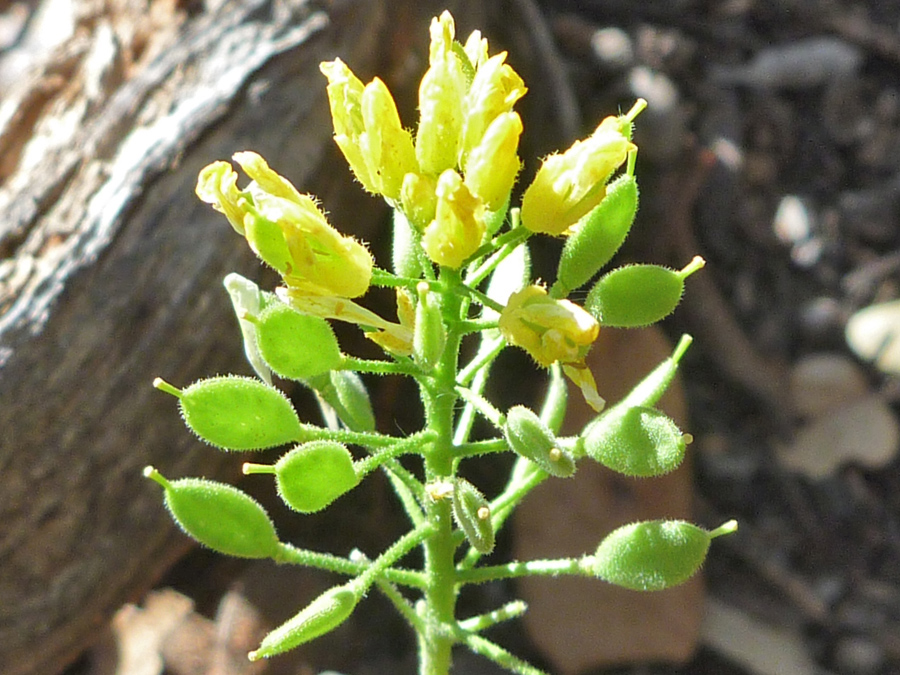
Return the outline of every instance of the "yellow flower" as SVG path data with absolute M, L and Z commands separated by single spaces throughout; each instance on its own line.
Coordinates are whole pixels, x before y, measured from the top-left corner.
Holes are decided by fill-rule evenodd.
M 483 200 L 488 210 L 495 211 L 504 205 L 508 198 L 520 166 L 517 154 L 518 141 L 523 129 L 522 123 L 518 114 L 513 112 L 505 112 L 496 117 L 490 125 L 479 143 L 469 155 L 465 171 L 465 185 L 478 197 Z
M 551 299 L 543 287 L 532 285 L 512 294 L 499 319 L 499 329 L 508 342 L 527 351 L 540 366 L 547 367 L 558 361 L 564 364 L 582 364 L 584 357 L 599 333 L 599 325 L 595 318 L 579 306 L 567 300 Z
M 238 191 L 236 185 L 237 175 L 227 162 L 215 162 L 201 171 L 197 191 L 199 197 L 226 214 L 236 230 L 245 236 L 250 246 L 261 259 L 279 272 L 289 286 L 308 294 L 349 298 L 364 295 L 371 281 L 373 260 L 366 247 L 352 238 L 343 236 L 330 225 L 312 198 L 300 194 L 291 183 L 270 169 L 263 158 L 253 152 L 239 152 L 233 156 L 252 180 L 246 190 Z
M 454 171 L 448 168 L 439 178 L 436 190 L 437 202 L 434 220 L 426 227 L 422 239 L 422 244 L 429 258 L 440 265 L 456 269 L 460 267 L 480 246 L 486 230 L 484 219 L 484 205 L 464 184 L 461 177 Z
M 455 25 L 452 17 L 446 10 L 440 17 L 433 19 L 430 28 L 431 39 L 429 59 L 430 67 L 421 80 L 419 91 L 419 102 L 420 116 L 415 145 L 416 156 L 421 171 L 437 175 L 448 169 L 456 168 L 458 161 L 458 152 L 464 118 L 464 105 L 467 83 L 463 64 L 452 48 L 455 35 Z
M 204 202 L 212 205 L 214 209 L 225 214 L 230 224 L 239 234 L 244 235 L 244 210 L 240 203 L 244 196 L 236 186 L 238 176 L 229 163 L 217 160 L 200 171 L 195 191 L 198 197 Z
M 481 142 L 490 126 L 499 115 L 511 112 L 514 104 L 525 94 L 527 90 L 521 77 L 505 62 L 506 52 L 501 52 L 478 65 L 474 78 L 465 99 L 465 119 L 462 131 L 460 154 L 460 166 L 464 165 L 468 156 Z
M 577 141 L 562 154 L 554 154 L 545 159 L 534 180 L 524 194 L 521 209 L 521 223 L 531 231 L 557 235 L 563 234 L 601 202 L 606 192 L 605 185 L 611 175 L 625 160 L 629 152 L 635 147 L 623 133 L 623 118 L 610 117 L 603 120 L 592 135 L 585 140 Z
M 369 192 L 382 195 L 393 202 L 398 202 L 404 175 L 418 169 L 411 136 L 402 126 L 394 99 L 384 82 L 377 77 L 364 86 L 340 59 L 320 64 L 320 69 L 329 81 L 327 89 L 335 132 L 335 140 L 361 184 Z

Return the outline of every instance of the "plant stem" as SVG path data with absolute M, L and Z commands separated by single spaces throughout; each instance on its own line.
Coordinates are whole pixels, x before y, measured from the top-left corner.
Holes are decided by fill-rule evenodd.
M 451 505 L 449 499 L 432 499 L 426 506 L 426 517 L 435 529 L 424 545 L 426 578 L 424 619 L 425 633 L 419 635 L 420 675 L 448 675 L 451 664 L 451 649 L 455 640 L 446 627 L 454 625 L 457 590 L 454 560 L 455 548 Z M 453 441 L 453 417 L 458 394 L 455 390 L 461 334 L 455 327 L 463 311 L 463 299 L 449 292 L 444 297 L 444 320 L 449 329 L 444 352 L 435 369 L 432 383 L 425 381 L 420 383 L 428 430 L 436 435 L 425 457 L 425 474 L 426 484 L 446 479 L 452 476 L 455 456 Z M 443 267 L 440 274 L 452 285 L 459 285 L 459 274 Z

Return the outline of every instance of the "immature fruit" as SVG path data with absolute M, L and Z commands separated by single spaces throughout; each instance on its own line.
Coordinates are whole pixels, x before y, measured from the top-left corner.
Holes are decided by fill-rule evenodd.
M 287 379 L 301 380 L 333 370 L 340 366 L 342 357 L 337 340 L 328 322 L 319 317 L 303 314 L 280 302 L 273 302 L 256 318 L 257 338 L 260 351 L 264 359 L 276 374 Z
M 685 284 L 676 271 L 656 265 L 630 265 L 615 269 L 600 278 L 591 290 L 585 302 L 585 308 L 599 320 L 603 326 L 618 327 L 639 327 L 652 324 L 669 315 L 681 300 Z
M 228 450 L 255 450 L 278 446 L 294 441 L 302 440 L 304 434 L 296 413 L 290 403 L 282 393 L 273 387 L 253 378 L 230 375 L 200 380 L 180 391 L 159 378 L 154 382 L 155 386 L 178 397 L 184 421 L 200 438 L 213 445 Z
M 283 653 L 323 635 L 334 629 L 346 620 L 352 613 L 362 596 L 361 592 L 351 582 L 342 586 L 334 587 L 324 592 L 296 615 L 267 635 L 261 643 L 259 648 L 248 655 L 250 660 L 254 661 Z
M 607 467 L 627 476 L 649 477 L 663 475 L 677 468 L 684 458 L 687 438 L 681 432 L 672 420 L 654 408 L 640 406 L 624 408 L 617 405 L 593 423 L 584 438 L 584 449 L 587 455 Z
M 680 302 L 684 289 L 684 280 L 691 274 L 705 266 L 705 261 L 697 256 L 686 267 L 678 271 L 655 265 L 628 265 L 611 271 L 599 279 L 586 297 L 585 308 L 604 326 L 629 328 L 646 326 L 661 320 L 670 314 Z
M 308 513 L 319 511 L 359 484 L 359 479 L 354 470 L 352 458 L 347 448 L 338 443 L 329 441 L 314 441 L 299 446 L 283 456 L 274 466 L 278 493 L 286 504 L 299 512 Z
M 534 412 L 523 406 L 515 406 L 508 411 L 503 433 L 511 449 L 518 454 L 532 461 L 549 474 L 559 477 L 569 477 L 575 473 L 575 463 L 570 453 L 560 447 L 556 437 Z
M 606 195 L 597 207 L 581 220 L 575 231 L 566 241 L 560 258 L 556 282 L 551 290 L 551 296 L 559 298 L 566 297 L 570 292 L 586 283 L 612 258 L 627 237 L 635 217 L 638 205 L 638 189 L 634 175 L 623 175 L 610 183 L 607 187 Z
M 495 542 L 494 534 L 489 503 L 477 488 L 467 481 L 461 478 L 457 478 L 454 484 L 453 493 L 453 512 L 454 518 L 471 546 L 480 553 L 487 554 L 493 550 Z
M 595 575 L 611 583 L 630 589 L 644 591 L 662 590 L 682 583 L 692 576 L 701 566 L 706 556 L 713 535 L 704 529 L 683 521 L 656 520 L 635 523 L 618 528 L 608 535 L 599 546 L 592 560 L 592 570 Z
M 275 558 L 279 548 L 279 541 L 272 522 L 263 508 L 252 498 L 233 486 L 204 479 L 190 478 L 168 481 L 155 468 L 147 466 L 143 474 L 160 484 L 165 489 L 165 502 L 174 519 L 184 532 L 202 544 L 220 553 L 243 558 Z
M 436 293 L 431 292 L 427 283 L 423 281 L 417 285 L 418 301 L 415 312 L 415 326 L 413 340 L 413 355 L 415 360 L 424 370 L 429 371 L 435 367 L 442 356 L 446 341 L 446 331 L 443 321 L 439 298 Z
M 369 394 L 363 381 L 357 373 L 344 370 L 336 370 L 326 374 L 320 375 L 310 379 L 307 383 L 312 387 L 325 403 L 332 407 L 342 423 L 350 430 L 359 432 L 374 431 L 376 422 Z

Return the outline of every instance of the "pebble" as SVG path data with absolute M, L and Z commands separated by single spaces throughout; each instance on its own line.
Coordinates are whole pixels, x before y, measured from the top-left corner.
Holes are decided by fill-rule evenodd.
M 842 406 L 829 415 L 817 418 L 799 430 L 791 444 L 778 448 L 780 460 L 785 467 L 816 480 L 827 478 L 844 464 L 855 463 L 867 468 L 881 468 L 894 458 L 900 444 L 900 424 L 890 406 L 878 396 L 870 395 L 851 404 Z
M 591 37 L 590 42 L 592 52 L 599 65 L 605 70 L 614 71 L 619 71 L 631 66 L 634 61 L 634 48 L 630 35 L 620 28 L 612 27 L 597 29 Z
M 773 229 L 776 236 L 783 244 L 795 245 L 808 239 L 812 231 L 812 217 L 809 210 L 804 202 L 800 197 L 793 195 L 785 195 L 780 201 L 773 219 Z
M 853 314 L 848 321 L 845 330 L 845 338 L 852 351 L 864 360 L 873 362 L 878 369 L 887 374 L 900 374 L 900 299 L 887 302 L 871 305 Z
M 849 190 L 842 192 L 838 200 L 842 228 L 857 235 L 863 242 L 882 246 L 893 243 L 897 237 L 898 199 L 897 186 L 893 184 L 885 186 L 856 190 Z
M 835 648 L 834 655 L 835 665 L 840 673 L 848 675 L 877 675 L 881 673 L 887 659 L 883 648 L 871 640 L 865 637 L 852 635 L 840 638 Z
M 804 89 L 821 85 L 856 73 L 862 64 L 863 54 L 860 49 L 840 39 L 829 36 L 821 36 L 773 46 L 760 50 L 748 64 L 737 66 L 717 66 L 710 71 L 710 79 L 716 83 L 726 85 L 742 85 L 758 88 L 787 89 Z
M 663 73 L 644 66 L 638 66 L 631 69 L 628 79 L 631 94 L 636 98 L 644 98 L 649 104 L 640 117 L 641 124 L 635 125 L 635 141 L 641 149 L 641 156 L 660 163 L 672 161 L 681 156 L 688 137 L 686 116 L 680 104 L 679 92 L 673 81 Z
M 806 417 L 817 417 L 864 397 L 869 389 L 864 373 L 857 363 L 845 355 L 837 353 L 821 352 L 803 356 L 793 365 L 790 376 L 790 389 L 792 401 L 797 412 Z

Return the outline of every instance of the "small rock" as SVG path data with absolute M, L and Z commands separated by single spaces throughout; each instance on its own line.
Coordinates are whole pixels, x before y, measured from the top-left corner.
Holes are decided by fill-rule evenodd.
M 796 410 L 803 416 L 814 417 L 822 415 L 861 398 L 867 394 L 869 388 L 864 374 L 858 365 L 851 359 L 841 354 L 833 353 L 813 353 L 805 356 L 798 360 L 792 369 L 790 377 L 791 396 Z
M 900 299 L 869 306 L 853 314 L 848 321 L 845 330 L 845 339 L 852 350 L 862 359 L 873 362 L 878 369 L 888 374 L 900 374 Z
M 721 66 L 711 69 L 710 78 L 715 83 L 729 85 L 743 85 L 757 88 L 788 89 L 803 89 L 818 86 L 856 73 L 863 61 L 863 53 L 857 47 L 835 37 L 823 36 L 773 46 L 760 50 L 748 64 L 734 67 Z
M 883 648 L 868 638 L 861 636 L 847 636 L 840 639 L 835 648 L 834 659 L 838 672 L 848 675 L 877 675 L 881 673 L 886 661 L 886 656 Z
M 898 198 L 895 186 L 889 186 L 888 189 L 880 188 L 844 191 L 839 197 L 838 204 L 842 223 L 847 231 L 857 234 L 864 242 L 876 245 L 886 245 L 896 240 L 897 234 Z
M 900 443 L 900 426 L 893 411 L 880 397 L 872 395 L 840 408 L 830 415 L 818 418 L 800 430 L 790 446 L 780 449 L 779 456 L 785 467 L 814 479 L 826 478 L 842 465 L 853 462 L 868 468 L 880 468 L 893 459 Z
M 787 195 L 782 198 L 776 210 L 773 222 L 773 229 L 777 238 L 784 244 L 795 245 L 809 238 L 812 231 L 812 217 L 808 208 L 802 199 L 793 195 Z
M 745 613 L 714 599 L 707 599 L 706 612 L 701 631 L 701 638 L 703 643 L 740 664 L 756 675 L 813 675 L 818 671 L 807 653 L 802 637 L 798 633 L 783 627 L 778 629 L 764 624 Z
M 634 60 L 634 49 L 630 35 L 619 27 L 608 27 L 596 30 L 593 34 L 590 41 L 592 51 L 598 63 L 604 70 L 613 71 L 620 71 L 632 65 Z

